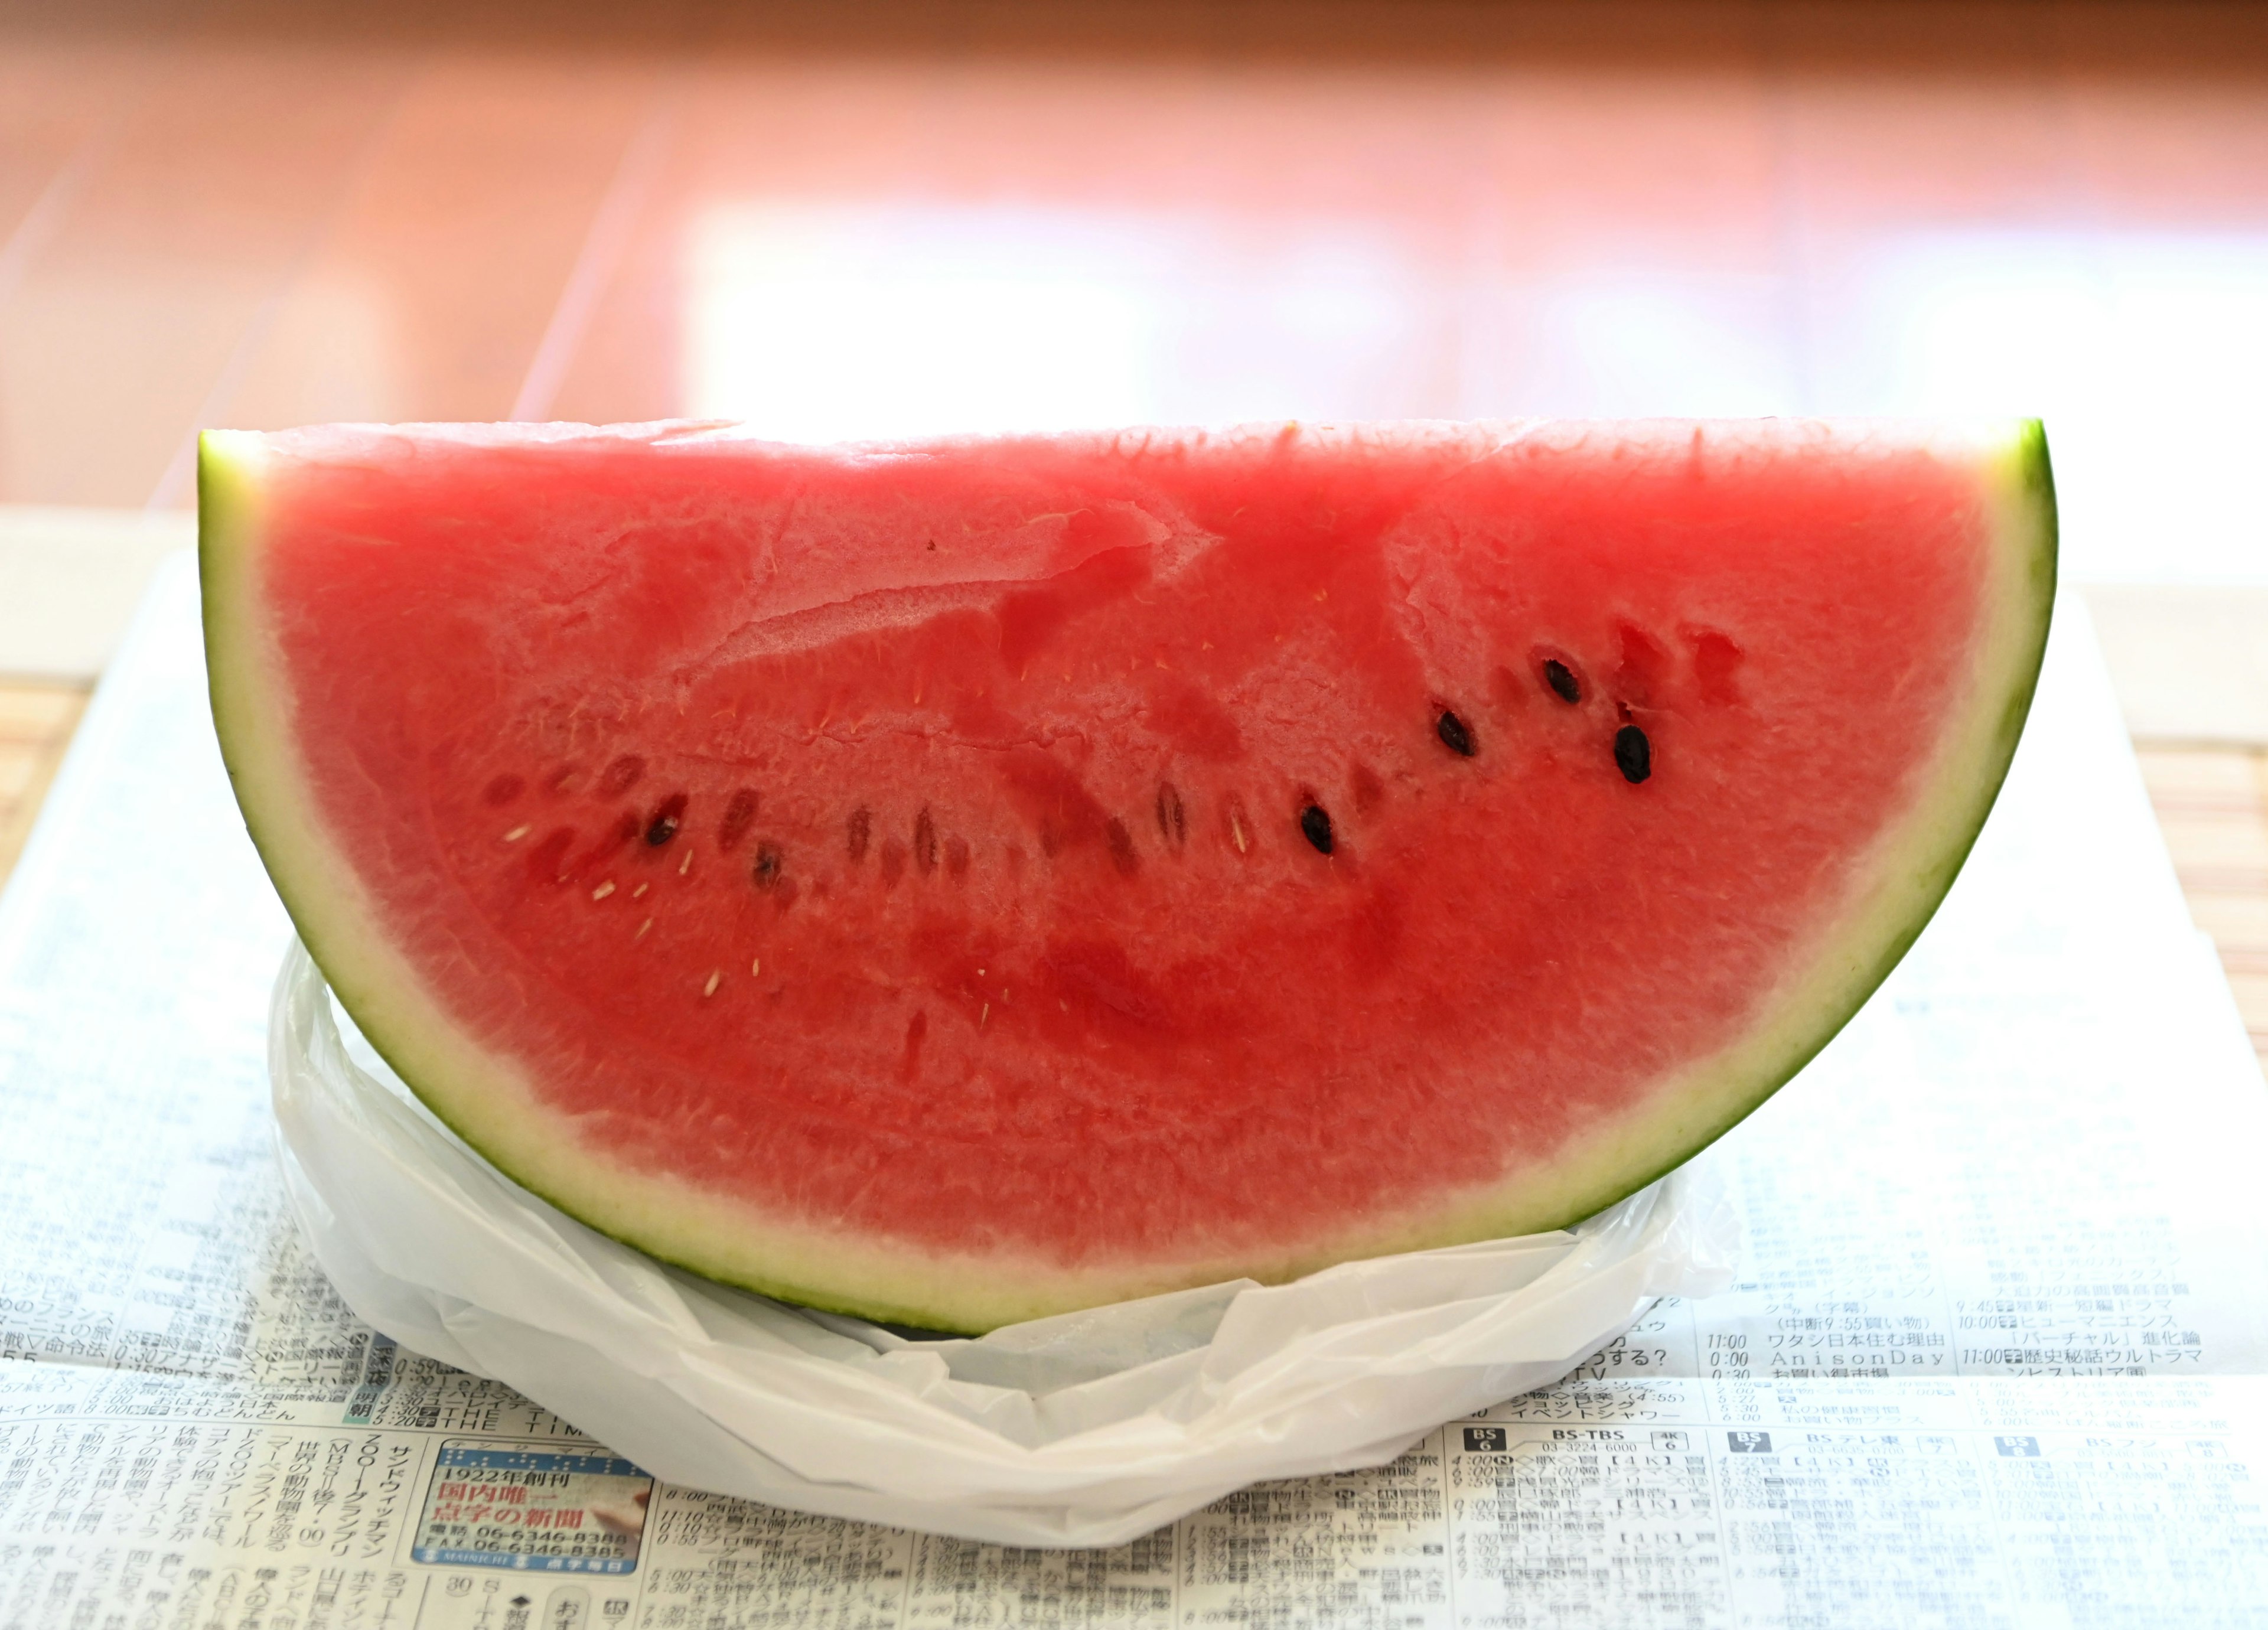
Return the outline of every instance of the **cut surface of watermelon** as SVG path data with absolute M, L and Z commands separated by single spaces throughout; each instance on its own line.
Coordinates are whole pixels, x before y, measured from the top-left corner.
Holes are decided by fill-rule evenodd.
M 2029 704 L 2053 590 L 2055 515 L 2043 437 L 2035 423 L 1930 426 L 1764 421 L 1430 424 L 1141 431 L 817 448 L 762 443 L 721 425 L 354 427 L 206 436 L 201 466 L 202 572 L 214 716 L 248 827 L 306 943 L 359 1026 L 431 1108 L 508 1174 L 594 1227 L 703 1273 L 802 1303 L 958 1331 L 1241 1275 L 1277 1281 L 1338 1260 L 1566 1225 L 1675 1167 L 1751 1110 L 1830 1037 L 1899 958 L 1947 890 L 1998 789 Z

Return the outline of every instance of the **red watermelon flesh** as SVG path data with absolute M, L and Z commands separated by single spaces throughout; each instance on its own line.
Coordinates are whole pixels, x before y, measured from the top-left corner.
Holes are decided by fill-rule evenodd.
M 1336 1260 L 1570 1224 L 1674 1167 L 1751 1110 L 1834 1034 L 1911 942 L 1948 887 L 1999 787 L 2037 673 L 2053 578 L 2054 508 L 2037 425 L 1890 426 L 1764 421 L 1165 431 L 818 448 L 762 443 L 713 425 L 350 427 L 205 439 L 202 561 L 215 718 L 249 827 L 310 948 L 362 1029 L 431 1107 L 506 1172 L 595 1227 L 703 1273 L 812 1305 L 960 1331 L 1238 1275 L 1276 1281 Z

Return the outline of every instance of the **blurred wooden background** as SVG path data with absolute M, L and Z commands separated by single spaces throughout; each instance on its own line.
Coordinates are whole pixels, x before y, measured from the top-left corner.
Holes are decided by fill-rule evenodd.
M 2268 361 L 2268 8 L 2227 4 L 1452 4 L 1439 0 L 1003 4 L 0 4 L 0 505 L 164 514 L 192 498 L 195 431 L 341 419 L 747 417 L 793 435 L 1087 420 L 1671 411 L 2046 411 L 2066 489 L 2069 567 L 2102 581 L 2268 579 L 2268 527 L 2254 498 Z M 2183 881 L 2268 1054 L 2268 761 L 2241 724 L 2206 741 L 2146 741 L 2143 763 Z M 66 674 L 0 688 L 0 869 L 14 856 L 81 704 L 85 679 Z

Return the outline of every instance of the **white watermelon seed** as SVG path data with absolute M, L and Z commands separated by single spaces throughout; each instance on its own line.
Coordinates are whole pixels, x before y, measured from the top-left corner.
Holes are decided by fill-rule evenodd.
M 593 890 L 592 896 L 593 901 L 602 900 L 615 891 L 616 884 L 611 880 L 608 880 Z
M 989 1017 L 990 1004 L 986 1003 L 982 1007 L 980 1014 L 980 1029 L 983 1028 Z
M 514 843 L 525 837 L 533 828 L 527 824 L 522 824 L 504 835 L 502 841 L 508 843 Z
M 642 882 L 632 892 L 632 899 L 642 897 L 644 894 L 649 890 L 651 884 Z
M 694 858 L 694 851 L 688 848 L 684 854 L 678 870 L 681 876 L 687 874 Z
M 634 940 L 642 939 L 653 925 L 654 919 L 649 917 L 643 922 L 634 936 Z
M 751 977 L 761 977 L 761 958 L 752 959 L 751 969 Z
M 713 996 L 719 985 L 721 979 L 721 970 L 713 970 L 706 983 L 703 992 L 704 998 Z

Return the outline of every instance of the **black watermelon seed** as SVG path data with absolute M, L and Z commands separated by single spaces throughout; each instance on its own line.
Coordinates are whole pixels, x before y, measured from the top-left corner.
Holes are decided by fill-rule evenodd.
M 602 797 L 615 797 L 625 793 L 639 780 L 646 768 L 644 757 L 635 755 L 623 755 L 610 763 L 601 775 L 598 790 Z
M 718 828 L 718 840 L 720 849 L 730 852 L 745 835 L 758 811 L 760 798 L 754 789 L 744 787 L 736 790 L 728 801 Z
M 1328 814 L 1320 805 L 1310 803 L 1302 809 L 1299 818 L 1301 831 L 1310 844 L 1321 853 L 1329 856 L 1334 852 L 1335 841 L 1331 820 Z
M 871 838 L 872 815 L 870 809 L 862 806 L 850 814 L 846 825 L 846 845 L 849 859 L 854 863 L 862 861 L 869 848 Z
M 914 829 L 913 842 L 913 854 L 918 870 L 925 876 L 934 872 L 939 858 L 939 845 L 935 825 L 931 810 L 925 806 L 918 814 Z
M 672 795 L 659 807 L 644 831 L 644 841 L 649 846 L 659 847 L 667 844 L 680 830 L 688 803 L 688 795 L 681 793 Z
M 1580 703 L 1581 697 L 1580 685 L 1575 675 L 1565 665 L 1556 660 L 1546 660 L 1543 665 L 1544 678 L 1550 690 L 1563 701 L 1571 704 Z
M 1474 756 L 1476 748 L 1469 728 L 1454 712 L 1444 710 L 1440 715 L 1436 727 L 1438 736 L 1445 746 L 1461 756 Z
M 1634 725 L 1625 725 L 1618 730 L 1614 739 L 1613 752 L 1616 763 L 1625 780 L 1634 785 L 1647 780 L 1651 772 L 1650 742 L 1642 729 Z
M 759 889 L 770 890 L 779 883 L 784 862 L 781 849 L 770 843 L 760 843 L 756 850 L 751 871 L 752 881 Z

